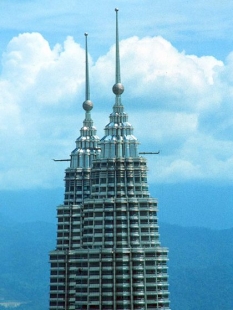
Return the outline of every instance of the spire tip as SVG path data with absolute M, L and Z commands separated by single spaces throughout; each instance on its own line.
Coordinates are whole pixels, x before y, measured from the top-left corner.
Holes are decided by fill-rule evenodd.
M 85 50 L 86 58 L 86 97 L 84 102 L 83 103 L 83 108 L 86 112 L 90 112 L 92 110 L 93 106 L 93 104 L 90 99 L 90 94 L 89 77 L 89 70 L 88 57 L 88 53 L 87 38 L 88 34 L 86 31 L 84 34 L 86 38 L 85 40 L 86 42 L 86 52 Z
M 112 90 L 115 95 L 120 96 L 124 91 L 124 87 L 121 82 L 120 71 L 120 63 L 119 46 L 119 41 L 118 24 L 118 14 L 116 14 L 116 66 L 115 70 L 116 70 L 115 80 L 115 84 L 113 85 Z M 119 9 L 117 8 L 115 8 L 116 13 L 118 13 Z

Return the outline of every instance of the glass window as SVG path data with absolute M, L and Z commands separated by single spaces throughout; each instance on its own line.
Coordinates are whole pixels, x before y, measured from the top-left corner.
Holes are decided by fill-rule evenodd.
M 90 270 L 90 273 L 88 274 L 93 275 L 99 275 L 99 270 Z
M 102 221 L 97 221 L 99 220 L 95 221 L 95 225 L 102 225 Z M 93 223 L 93 222 L 92 221 L 92 223 Z M 90 224 L 89 223 L 89 225 L 90 225 Z
M 102 242 L 102 237 L 95 237 L 94 240 L 94 242 Z
M 95 212 L 95 217 L 102 217 L 103 214 L 100 212 Z M 91 214 L 92 214 L 92 213 L 91 212 Z
M 91 284 L 99 284 L 99 279 L 90 279 L 89 282 Z

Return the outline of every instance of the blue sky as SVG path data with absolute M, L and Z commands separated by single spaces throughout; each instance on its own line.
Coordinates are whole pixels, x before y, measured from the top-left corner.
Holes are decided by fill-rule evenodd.
M 0 82 L 0 138 L 2 149 L 0 156 L 0 189 L 15 191 L 58 188 L 63 186 L 63 175 L 66 164 L 52 163 L 51 158 L 67 158 L 74 147 L 84 116 L 81 106 L 84 99 L 84 31 L 89 33 L 91 96 L 94 106 L 92 115 L 100 138 L 104 134 L 103 130 L 115 100 L 111 90 L 114 78 L 115 7 L 119 8 L 121 64 L 122 81 L 125 87 L 123 102 L 130 121 L 135 129 L 135 136 L 140 140 L 140 151 L 161 151 L 159 156 L 148 158 L 150 186 L 156 193 L 156 186 L 182 185 L 183 190 L 187 192 L 196 184 L 213 187 L 213 196 L 219 186 L 228 188 L 226 205 L 232 193 L 233 173 L 233 49 L 233 26 L 232 19 L 233 3 L 229 1 L 150 1 L 117 1 L 101 0 L 97 2 L 91 1 L 38 1 L 2 0 L 0 4 L 0 55 L 1 59 Z M 214 202 L 209 200 L 211 190 L 207 196 L 203 195 L 203 206 L 210 206 Z M 231 208 L 230 204 L 226 211 L 226 217 Z M 193 199 L 191 190 L 189 199 Z

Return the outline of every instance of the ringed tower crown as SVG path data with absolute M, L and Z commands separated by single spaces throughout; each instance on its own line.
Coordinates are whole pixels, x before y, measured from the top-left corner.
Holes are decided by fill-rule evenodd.
M 116 8 L 116 55 L 115 78 L 115 83 L 112 88 L 112 90 L 115 95 L 115 103 L 113 107 L 113 111 L 110 115 L 110 121 L 105 127 L 105 136 L 101 139 L 100 143 L 101 149 L 101 158 L 107 158 L 134 157 L 138 156 L 138 142 L 133 133 L 133 129 L 132 125 L 128 121 L 128 115 L 124 111 L 124 107 L 121 101 L 121 96 L 124 91 L 124 87 L 121 82 L 120 65 L 119 36 L 118 23 L 118 9 Z

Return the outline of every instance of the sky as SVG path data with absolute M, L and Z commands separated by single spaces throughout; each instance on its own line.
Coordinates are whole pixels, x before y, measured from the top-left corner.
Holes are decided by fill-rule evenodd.
M 84 32 L 88 32 L 88 49 L 89 53 L 91 98 L 94 104 L 92 115 L 100 139 L 104 134 L 103 128 L 108 122 L 114 101 L 114 96 L 111 90 L 115 77 L 114 69 L 115 57 L 115 7 L 119 8 L 121 75 L 125 89 L 122 100 L 134 129 L 134 133 L 140 142 L 140 152 L 160 151 L 160 155 L 148 156 L 149 180 L 152 192 L 165 197 L 179 189 L 179 200 L 184 192 L 187 199 L 181 207 L 185 213 L 185 203 L 192 200 L 201 205 L 195 222 L 190 221 L 190 225 L 204 225 L 207 220 L 214 226 L 219 219 L 221 209 L 224 210 L 221 227 L 232 227 L 233 177 L 233 31 L 232 15 L 233 1 L 205 1 L 163 0 L 128 1 L 92 0 L 81 1 L 39 0 L 1 0 L 0 5 L 0 138 L 1 145 L 0 160 L 0 190 L 4 192 L 52 190 L 63 187 L 63 180 L 66 163 L 55 163 L 51 160 L 68 158 L 75 145 L 84 117 L 82 106 L 85 95 L 85 75 Z M 179 209 L 176 196 L 168 201 L 167 218 L 171 223 Z M 185 224 L 192 215 L 194 204 L 187 208 L 186 216 L 179 222 Z M 0 199 L 0 210 L 8 203 Z M 215 204 L 215 212 L 210 211 Z

